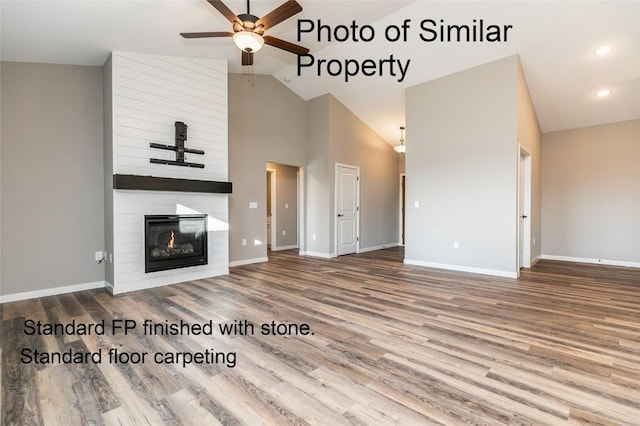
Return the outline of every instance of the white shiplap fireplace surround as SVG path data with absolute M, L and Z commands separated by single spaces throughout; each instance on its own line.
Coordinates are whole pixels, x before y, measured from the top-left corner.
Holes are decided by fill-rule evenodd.
M 113 52 L 105 65 L 105 196 L 106 282 L 113 294 L 228 274 L 228 194 L 213 193 L 115 189 L 113 175 L 153 176 L 165 178 L 223 182 L 228 181 L 227 92 L 227 63 L 222 61 Z M 208 218 L 208 264 L 164 271 L 145 273 L 144 215 L 172 215 L 176 214 L 206 214 Z M 183 122 L 189 127 L 185 147 L 205 151 L 204 155 L 185 154 L 185 161 L 204 164 L 204 168 L 198 168 L 150 163 L 151 158 L 175 160 L 175 152 L 150 148 L 150 143 L 174 145 L 176 120 Z

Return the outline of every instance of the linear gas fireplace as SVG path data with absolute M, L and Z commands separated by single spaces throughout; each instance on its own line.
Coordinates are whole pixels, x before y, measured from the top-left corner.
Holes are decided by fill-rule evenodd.
M 145 215 L 145 273 L 207 264 L 207 215 Z

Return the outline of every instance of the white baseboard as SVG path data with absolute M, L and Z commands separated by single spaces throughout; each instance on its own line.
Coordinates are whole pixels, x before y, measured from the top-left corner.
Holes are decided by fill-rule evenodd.
M 229 262 L 229 267 L 233 267 L 251 264 L 257 263 L 268 262 L 268 257 L 261 257 L 263 258 L 246 259 L 237 261 Z
M 80 291 L 90 290 L 105 287 L 105 281 L 97 281 L 93 282 L 80 284 L 61 287 L 56 287 L 47 289 L 31 291 L 0 296 L 0 303 L 5 303 L 31 299 L 56 295 Z
M 421 261 L 417 260 L 405 259 L 403 263 L 410 265 L 422 266 L 432 268 L 442 269 L 463 272 L 467 272 L 477 274 L 486 275 L 509 278 L 517 278 L 518 276 L 517 272 L 513 272 L 470 267 L 458 265 L 452 265 Z
M 540 259 L 552 260 L 572 262 L 578 263 L 599 264 L 613 266 L 631 267 L 636 268 L 640 268 L 640 262 L 619 261 L 615 260 L 599 259 L 590 258 L 572 257 L 566 256 L 546 255 L 544 254 L 540 256 Z
M 363 253 L 373 251 L 389 248 L 396 247 L 400 245 L 400 243 L 395 242 L 397 243 L 392 243 L 375 246 L 370 247 L 362 248 L 359 249 L 359 253 Z
M 533 266 L 541 260 L 543 259 L 541 258 L 543 257 L 539 256 L 535 258 L 531 261 L 530 265 Z
M 308 251 L 301 251 L 298 253 L 302 256 L 307 256 L 325 258 L 327 259 L 336 257 L 335 253 L 324 253 Z
M 294 249 L 298 249 L 300 247 L 297 245 L 288 245 L 290 246 L 285 246 L 271 247 L 271 250 L 274 251 L 290 250 Z

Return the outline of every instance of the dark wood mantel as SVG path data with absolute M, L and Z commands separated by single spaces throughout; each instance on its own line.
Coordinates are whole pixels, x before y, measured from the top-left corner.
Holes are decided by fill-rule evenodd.
M 132 190 L 165 191 L 207 193 L 228 194 L 232 193 L 232 182 L 225 182 L 185 179 L 170 178 L 149 176 L 115 174 L 113 177 L 113 189 Z

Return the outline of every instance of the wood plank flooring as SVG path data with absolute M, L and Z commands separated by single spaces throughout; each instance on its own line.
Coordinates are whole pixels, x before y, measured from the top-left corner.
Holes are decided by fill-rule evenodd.
M 541 261 L 517 280 L 435 270 L 402 264 L 401 247 L 328 260 L 298 256 L 292 252 L 270 253 L 270 262 L 233 268 L 230 275 L 112 297 L 103 289 L 4 304 L 1 308 L 2 425 L 278 425 L 282 424 L 353 425 L 397 424 L 404 425 L 640 424 L 640 269 Z M 105 335 L 26 335 L 26 319 L 48 323 L 106 323 Z M 102 363 L 23 363 L 20 358 L 23 347 L 46 352 L 102 352 Z M 160 324 L 213 324 L 214 335 L 145 335 L 142 325 L 145 319 Z M 207 350 L 222 356 L 214 362 L 187 365 L 154 362 L 154 354 L 201 353 Z M 313 335 L 262 335 L 260 325 L 274 321 L 290 325 L 309 324 Z M 145 363 L 111 363 L 105 357 L 109 350 L 149 353 Z M 254 333 L 221 336 L 218 326 L 235 324 L 255 325 Z M 134 320 L 138 326 L 127 334 L 111 327 L 113 320 Z

